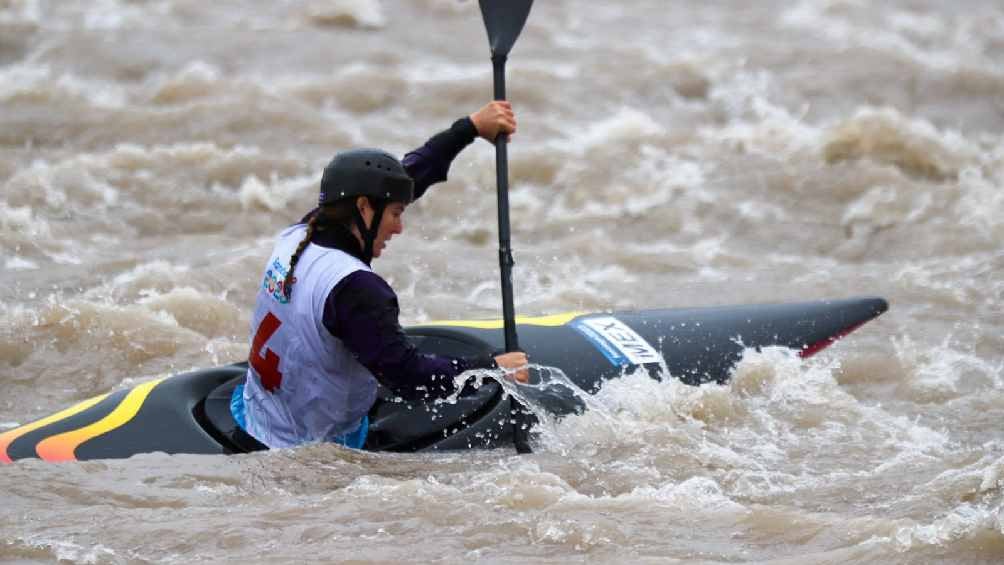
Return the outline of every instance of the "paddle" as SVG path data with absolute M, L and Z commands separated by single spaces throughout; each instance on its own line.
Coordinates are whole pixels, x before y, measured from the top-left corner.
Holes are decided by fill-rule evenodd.
M 505 100 L 505 64 L 509 53 L 524 26 L 532 5 L 532 0 L 478 0 L 488 34 L 494 73 L 494 100 Z M 507 353 L 520 349 L 516 332 L 512 282 L 512 269 L 514 261 L 511 251 L 508 194 L 507 134 L 501 133 L 495 138 L 498 212 L 499 258 L 503 307 L 505 346 Z M 514 431 L 514 442 L 518 453 L 529 453 L 531 449 L 528 444 L 525 426 L 525 410 L 513 399 Z

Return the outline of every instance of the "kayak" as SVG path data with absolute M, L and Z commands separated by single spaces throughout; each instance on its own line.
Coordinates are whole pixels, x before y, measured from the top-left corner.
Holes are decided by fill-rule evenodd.
M 642 368 L 656 379 L 667 374 L 691 385 L 725 382 L 746 348 L 789 347 L 804 357 L 811 356 L 889 309 L 884 298 L 861 297 L 797 303 L 591 313 L 570 313 L 539 317 L 517 317 L 517 327 L 523 348 L 535 365 L 559 368 L 579 389 L 595 394 L 605 382 Z M 234 454 L 258 448 L 243 441 L 228 407 L 232 390 L 245 379 L 247 363 L 237 363 L 158 379 L 89 399 L 52 415 L 0 434 L 0 461 L 8 463 L 23 458 L 63 461 L 129 457 L 141 453 Z M 370 425 L 365 450 L 406 452 L 444 450 L 488 449 L 512 446 L 518 431 L 514 430 L 513 403 L 498 382 L 487 378 L 478 387 L 466 386 L 453 402 L 403 402 L 383 386 L 369 415 Z M 407 328 L 406 333 L 421 353 L 457 356 L 479 355 L 504 350 L 503 321 L 438 321 Z M 576 396 L 542 391 L 533 387 L 522 387 L 537 406 L 558 417 L 584 409 Z

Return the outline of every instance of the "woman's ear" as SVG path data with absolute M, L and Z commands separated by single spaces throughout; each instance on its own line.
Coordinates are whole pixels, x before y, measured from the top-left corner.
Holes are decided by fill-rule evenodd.
M 359 196 L 355 201 L 356 207 L 360 214 L 364 216 L 367 209 L 370 209 L 370 204 L 367 197 L 363 196 Z
M 371 203 L 367 197 L 363 196 L 358 196 L 355 203 L 357 209 L 366 226 L 369 227 L 372 223 L 375 211 Z

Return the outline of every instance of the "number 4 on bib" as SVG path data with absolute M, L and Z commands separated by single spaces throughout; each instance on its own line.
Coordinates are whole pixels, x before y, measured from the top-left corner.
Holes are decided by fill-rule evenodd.
M 270 349 L 265 349 L 265 356 L 260 355 L 264 345 L 278 329 L 282 322 L 275 316 L 270 311 L 258 327 L 254 337 L 249 358 L 249 363 L 259 375 L 263 388 L 272 393 L 281 386 L 282 374 L 278 369 L 280 358 Z

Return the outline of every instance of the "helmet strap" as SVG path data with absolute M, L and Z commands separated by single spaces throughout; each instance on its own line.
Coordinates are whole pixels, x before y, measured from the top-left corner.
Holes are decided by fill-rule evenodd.
M 380 199 L 366 198 L 374 212 L 373 218 L 370 226 L 366 226 L 365 221 L 358 207 L 353 206 L 353 214 L 355 223 L 362 237 L 363 243 L 363 250 L 362 257 L 367 266 L 372 261 L 375 241 L 378 233 L 383 213 L 388 203 L 384 200 Z

